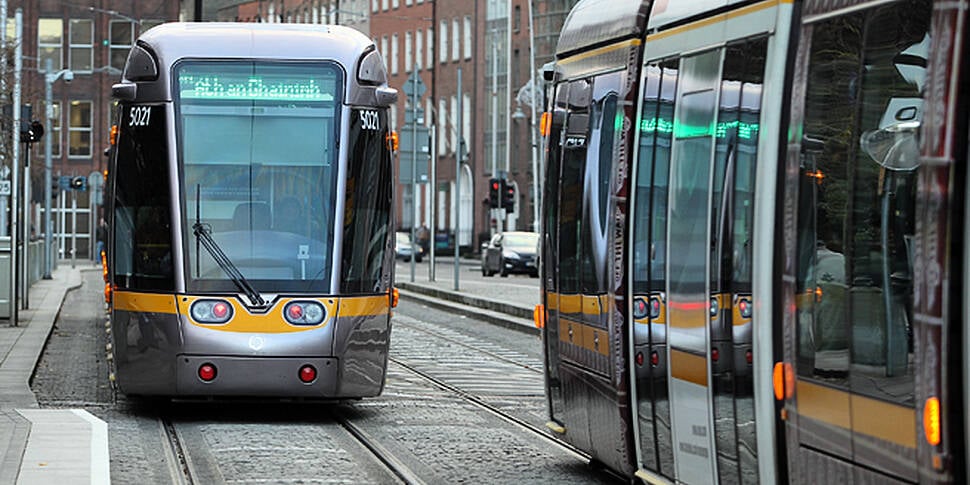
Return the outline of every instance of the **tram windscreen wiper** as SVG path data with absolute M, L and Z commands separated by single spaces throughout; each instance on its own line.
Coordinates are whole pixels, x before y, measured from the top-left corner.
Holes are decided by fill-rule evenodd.
M 254 306 L 263 307 L 267 304 L 256 289 L 254 289 L 241 272 L 232 262 L 228 256 L 223 252 L 211 235 L 211 230 L 208 226 L 198 221 L 193 224 L 193 231 L 198 241 L 200 241 L 216 262 L 224 271 L 238 288 L 245 293 Z

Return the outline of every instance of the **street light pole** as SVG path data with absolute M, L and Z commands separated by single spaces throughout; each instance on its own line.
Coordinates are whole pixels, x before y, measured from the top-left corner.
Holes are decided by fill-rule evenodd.
M 539 232 L 540 228 L 540 221 L 539 219 L 542 187 L 541 183 L 542 177 L 539 171 L 536 132 L 536 104 L 539 98 L 539 94 L 537 89 L 535 59 L 535 47 L 534 42 L 535 36 L 533 14 L 533 0 L 528 0 L 529 41 L 530 45 L 529 53 L 530 69 L 530 90 L 532 98 L 530 105 L 531 109 L 530 126 L 532 160 L 533 182 L 533 232 Z
M 43 279 L 51 279 L 52 265 L 52 232 L 53 228 L 52 219 L 52 140 L 53 135 L 52 128 L 52 121 L 54 116 L 52 88 L 54 82 L 63 76 L 68 80 L 73 78 L 73 72 L 65 69 L 53 74 L 52 60 L 47 58 L 45 68 L 45 177 L 44 202 L 45 206 L 44 233 L 44 272 Z

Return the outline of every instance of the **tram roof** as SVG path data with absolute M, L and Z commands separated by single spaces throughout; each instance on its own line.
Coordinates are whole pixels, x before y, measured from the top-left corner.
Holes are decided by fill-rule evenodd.
M 357 61 L 364 49 L 373 44 L 372 40 L 360 32 L 348 27 L 332 25 L 207 22 L 203 23 L 166 23 L 149 30 L 138 39 L 150 46 L 158 57 L 162 66 L 169 66 L 180 58 L 265 58 L 288 59 L 332 59 L 350 66 Z
M 570 12 L 564 23 L 556 50 L 556 57 L 562 59 L 580 51 L 632 38 L 642 38 L 645 31 L 650 0 L 581 0 Z

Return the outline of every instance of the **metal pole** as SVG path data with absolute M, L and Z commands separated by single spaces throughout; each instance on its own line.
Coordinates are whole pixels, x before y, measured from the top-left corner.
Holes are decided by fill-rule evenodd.
M 77 212 L 76 190 L 71 190 L 72 197 L 71 214 L 71 267 L 73 270 L 76 266 L 76 256 Z
M 22 184 L 23 190 L 21 223 L 21 239 L 23 243 L 20 272 L 22 292 L 21 309 L 29 309 L 29 296 L 30 236 L 31 217 L 30 204 L 30 150 L 31 146 L 28 142 L 24 147 L 23 157 L 24 161 L 23 166 L 23 180 Z
M 454 260 L 454 290 L 459 291 L 460 260 L 461 202 L 461 174 L 462 154 L 461 152 L 462 142 L 462 70 L 459 66 L 457 70 L 457 106 L 458 115 L 457 126 L 453 127 L 457 131 L 458 149 L 456 154 L 455 193 L 455 237 Z
M 533 232 L 539 232 L 540 228 L 540 213 L 542 186 L 542 176 L 539 170 L 538 163 L 538 151 L 536 133 L 536 104 L 539 97 L 537 86 L 535 60 L 535 38 L 533 12 L 533 0 L 528 0 L 528 7 L 529 34 L 530 50 L 529 54 L 530 66 L 530 88 L 532 96 L 530 126 L 532 157 L 533 185 Z
M 500 178 L 498 169 L 497 152 L 498 139 L 497 135 L 498 111 L 498 86 L 497 65 L 498 45 L 493 36 L 492 43 L 492 100 L 491 98 L 492 110 L 491 128 L 492 134 L 492 150 L 491 154 L 492 174 L 492 178 Z M 503 210 L 502 205 L 503 193 L 498 194 L 498 209 L 491 209 L 491 213 L 495 217 L 496 223 L 496 230 L 499 234 L 503 232 Z
M 18 199 L 20 166 L 19 161 L 19 138 L 22 71 L 23 55 L 22 40 L 23 24 L 22 9 L 18 8 L 15 14 L 15 59 L 13 95 L 12 103 L 13 124 L 11 144 L 12 157 L 11 164 L 12 177 L 11 190 L 11 232 L 11 272 L 10 277 L 12 321 L 14 326 L 18 326 L 19 312 L 19 306 L 17 302 L 19 285 L 17 266 L 19 253 L 18 248 L 19 241 L 18 220 L 19 203 Z
M 436 123 L 429 123 L 429 151 L 431 168 L 430 178 L 431 187 L 430 194 L 430 230 L 431 234 L 429 272 L 429 281 L 435 281 L 436 261 L 435 263 L 436 252 L 435 248 L 436 244 L 437 222 L 437 179 L 436 174 L 437 166 L 436 159 L 437 155 L 436 148 L 437 141 L 436 136 Z M 427 112 L 425 116 L 431 115 Z
M 52 204 L 52 139 L 53 135 L 52 128 L 52 122 L 54 115 L 53 104 L 52 85 L 54 81 L 52 59 L 48 58 L 45 65 L 45 149 L 45 177 L 44 202 L 45 213 L 44 224 L 44 268 L 43 279 L 51 279 L 52 265 Z
M 0 99 L 6 100 L 7 92 L 6 74 L 7 72 L 7 23 L 5 20 L 0 26 Z M 0 236 L 5 236 L 9 235 L 7 221 L 7 210 L 9 199 L 9 195 L 0 196 Z M 7 19 L 8 15 L 7 0 L 0 0 L 0 18 Z M 2 149 L 6 146 L 6 142 L 0 136 L 0 153 L 7 153 Z M 0 158 L 4 158 L 3 163 L 9 162 L 4 156 L 0 156 Z
M 416 115 L 415 107 L 417 103 L 415 99 L 417 92 L 417 69 L 412 69 L 412 90 L 413 96 L 411 96 L 412 124 L 412 145 L 411 184 L 411 218 L 410 239 L 412 247 L 410 262 L 410 282 L 415 282 L 416 262 L 416 251 L 414 247 L 416 243 L 415 232 L 416 219 L 418 214 L 417 207 L 417 172 L 416 168 L 417 160 L 417 140 L 416 136 L 417 132 Z

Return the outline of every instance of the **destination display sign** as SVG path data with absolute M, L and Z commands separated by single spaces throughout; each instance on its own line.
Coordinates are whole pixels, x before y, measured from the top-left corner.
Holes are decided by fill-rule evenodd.
M 300 101 L 304 102 L 325 101 L 334 101 L 337 90 L 337 75 L 334 68 L 326 66 L 289 65 L 267 65 L 249 62 L 239 63 L 194 63 L 181 66 L 178 73 L 178 87 L 179 97 L 186 99 Z

